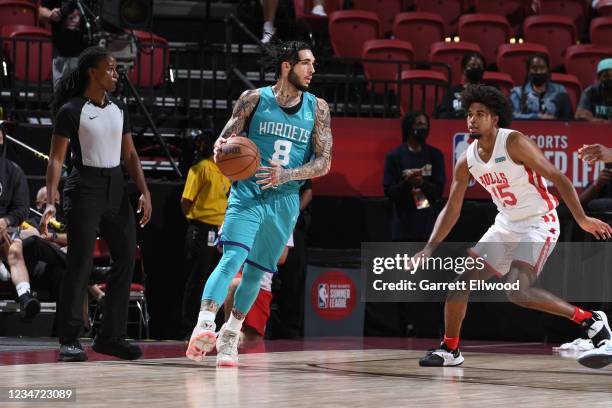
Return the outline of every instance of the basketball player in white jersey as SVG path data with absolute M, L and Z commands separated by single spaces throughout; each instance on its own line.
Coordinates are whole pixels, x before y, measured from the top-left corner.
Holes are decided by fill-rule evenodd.
M 558 200 L 548 191 L 545 179 L 552 181 L 580 227 L 600 239 L 608 239 L 612 234 L 612 228 L 600 220 L 586 216 L 579 202 L 578 196 L 569 179 L 548 161 L 533 141 L 518 131 L 504 128 L 509 125 L 512 112 L 506 97 L 496 88 L 480 85 L 467 87 L 460 97 L 468 114 L 467 123 L 473 142 L 456 164 L 448 201 L 438 218 L 430 238 L 423 251 L 415 256 L 429 257 L 435 249 L 446 237 L 458 219 L 469 180 L 471 175 L 489 192 L 499 211 L 494 224 L 469 252 L 471 256 L 480 257 L 487 253 L 485 269 L 470 269 L 456 279 L 465 282 L 468 289 L 470 280 L 486 280 L 494 275 L 506 277 L 508 282 L 519 282 L 520 290 L 507 292 L 509 300 L 520 306 L 565 317 L 583 326 L 596 347 L 612 337 L 606 315 L 599 311 L 585 311 L 568 303 L 549 292 L 532 286 L 555 245 L 559 235 L 559 223 L 556 211 Z M 445 305 L 445 334 L 441 345 L 420 360 L 420 366 L 456 366 L 465 361 L 458 347 L 461 325 L 466 313 L 469 291 L 449 291 Z

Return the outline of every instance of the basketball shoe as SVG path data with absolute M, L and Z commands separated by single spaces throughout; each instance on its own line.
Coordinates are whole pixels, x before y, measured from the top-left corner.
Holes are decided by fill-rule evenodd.
M 607 317 L 605 313 L 601 311 L 592 311 L 592 317 L 583 321 L 581 324 L 586 331 L 588 336 L 591 340 L 594 346 L 595 347 L 599 347 L 603 342 L 612 338 L 612 332 L 611 332 Z
M 240 336 L 240 331 L 231 330 L 227 328 L 227 324 L 224 324 L 218 334 L 216 342 L 217 354 L 217 367 L 234 367 L 238 365 L 238 347 Z
M 213 350 L 215 346 L 216 336 L 215 332 L 216 326 L 214 322 L 205 320 L 198 323 L 192 333 L 186 353 L 186 357 L 194 361 L 198 362 L 202 361 L 205 354 Z
M 425 357 L 421 358 L 419 361 L 419 365 L 423 367 L 449 367 L 462 365 L 461 364 L 465 361 L 459 349 L 450 350 L 443 342 L 438 348 L 427 352 Z
M 590 368 L 601 368 L 611 363 L 612 363 L 612 340 L 605 340 L 601 346 L 595 349 L 588 351 L 584 353 L 578 358 L 578 362 L 583 365 Z

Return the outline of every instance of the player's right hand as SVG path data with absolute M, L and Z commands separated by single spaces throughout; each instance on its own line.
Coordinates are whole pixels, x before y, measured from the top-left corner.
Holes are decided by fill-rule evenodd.
M 214 156 L 213 156 L 215 163 L 217 162 L 220 156 L 222 146 L 227 143 L 227 140 L 232 137 L 235 137 L 236 135 L 237 134 L 233 133 L 228 137 L 230 138 L 219 137 L 215 142 L 213 149 Z
M 51 218 L 55 216 L 56 214 L 56 210 L 55 205 L 47 203 L 46 207 L 44 211 L 40 222 L 39 229 L 40 234 L 43 235 L 48 234 L 48 224 Z
M 608 239 L 612 237 L 612 227 L 605 222 L 595 218 L 590 217 L 586 217 L 585 220 L 579 223 L 581 228 L 585 231 L 588 232 L 597 238 L 598 240 L 603 239 Z
M 413 265 L 417 265 L 417 259 L 422 258 L 420 259 L 422 260 L 418 261 L 418 265 L 423 265 L 426 261 L 427 259 L 431 257 L 432 253 L 432 251 L 426 247 L 422 250 L 412 256 L 413 261 L 408 265 L 408 269 L 406 269 L 406 272 L 408 272 L 412 274 L 416 273 L 416 271 L 420 268 L 414 268 Z

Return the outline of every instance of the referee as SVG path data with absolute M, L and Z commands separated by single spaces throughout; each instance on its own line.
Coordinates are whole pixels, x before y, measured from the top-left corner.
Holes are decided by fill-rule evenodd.
M 92 267 L 94 247 L 98 231 L 108 244 L 113 262 L 108 279 L 102 326 L 92 344 L 93 351 L 130 360 L 139 358 L 142 353 L 139 347 L 126 342 L 127 312 L 136 246 L 135 217 L 126 192 L 126 184 L 120 163 L 121 159 L 140 192 L 138 211 L 143 213 L 140 223 L 141 228 L 149 221 L 151 214 L 151 201 L 138 156 L 133 145 L 126 107 L 106 94 L 115 89 L 118 78 L 116 61 L 106 49 L 99 47 L 89 47 L 81 53 L 76 70 L 60 79 L 51 105 L 55 120 L 46 179 L 48 199 L 41 223 L 41 232 L 46 233 L 47 223 L 54 214 L 60 174 L 67 150 L 70 148 L 72 168 L 64 186 L 64 208 L 66 216 L 68 240 L 67 271 L 61 286 L 58 327 L 60 346 L 59 361 L 86 361 L 87 356 L 78 340 L 83 326 L 82 306 Z

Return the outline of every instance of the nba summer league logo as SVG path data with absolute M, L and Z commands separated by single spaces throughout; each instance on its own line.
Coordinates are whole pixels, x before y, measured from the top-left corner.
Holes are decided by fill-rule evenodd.
M 453 137 L 453 169 L 461 156 L 468 148 L 472 141 L 471 141 L 468 133 L 456 133 Z M 476 183 L 474 179 L 471 177 L 469 182 L 468 187 L 473 187 Z
M 315 281 L 311 289 L 311 304 L 317 315 L 327 320 L 340 320 L 350 315 L 354 308 L 357 298 L 357 290 L 353 279 L 343 272 L 337 271 L 328 271 L 320 275 Z

